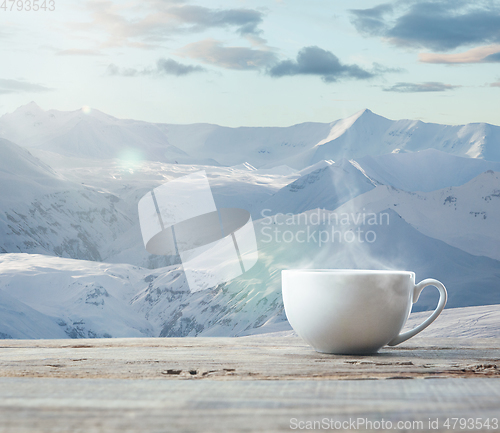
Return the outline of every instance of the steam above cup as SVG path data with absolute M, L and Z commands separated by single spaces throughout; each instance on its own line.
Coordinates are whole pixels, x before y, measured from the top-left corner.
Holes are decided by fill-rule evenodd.
M 335 354 L 367 354 L 374 353 L 387 344 L 393 346 L 403 342 L 420 332 L 432 323 L 442 311 L 446 303 L 447 293 L 443 283 L 433 279 L 427 279 L 415 285 L 415 273 L 406 271 L 346 270 L 283 270 L 282 275 L 282 293 L 285 310 L 289 322 L 298 335 L 319 352 Z M 411 311 L 412 304 L 416 302 L 422 290 L 428 286 L 433 286 L 438 289 L 440 296 L 437 308 L 422 324 L 407 332 L 400 333 Z

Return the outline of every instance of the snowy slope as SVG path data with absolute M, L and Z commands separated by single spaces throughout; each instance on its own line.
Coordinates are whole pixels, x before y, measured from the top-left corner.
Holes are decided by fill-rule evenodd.
M 85 186 L 68 180 L 34 157 L 24 149 L 5 140 L 0 140 L 0 252 L 25 252 L 51 254 L 84 259 L 101 260 L 103 248 L 131 225 L 131 219 L 120 210 L 120 199 L 115 195 L 101 189 Z
M 65 180 L 56 173 L 52 168 L 35 157 L 28 151 L 7 140 L 0 139 L 0 184 L 2 188 L 0 195 L 0 206 L 4 209 L 16 203 L 30 201 L 41 194 L 62 190 L 65 186 Z
M 304 170 L 304 174 L 292 183 L 286 186 L 264 201 L 255 206 L 252 212 L 254 218 L 260 218 L 265 215 L 273 215 L 277 213 L 290 213 L 297 214 L 307 210 L 319 208 L 326 209 L 333 209 L 357 196 L 374 188 L 376 184 L 353 164 L 345 159 L 337 163 L 326 162 L 313 165 L 314 171 Z
M 290 216 L 279 216 L 257 222 L 264 225 L 256 229 L 260 235 L 259 254 L 263 261 L 267 261 L 277 287 L 279 287 L 279 270 L 289 268 L 400 269 L 415 271 L 418 281 L 429 277 L 440 279 L 449 289 L 450 295 L 448 306 L 452 307 L 500 303 L 500 262 L 489 258 L 475 256 L 419 232 L 391 209 L 386 209 L 377 214 L 376 225 L 371 223 L 368 209 L 365 224 L 357 217 L 355 208 L 350 210 L 354 215 L 349 217 L 349 222 L 342 224 L 342 213 L 316 210 L 305 212 L 309 219 L 295 217 L 294 224 L 289 224 Z M 417 309 L 431 309 L 437 299 L 432 290 L 421 295 Z M 336 213 L 339 217 L 339 224 L 332 217 L 329 221 L 327 216 Z M 326 232 L 320 245 L 320 231 Z M 342 233 L 334 235 L 332 240 L 332 229 Z M 371 234 L 365 239 L 367 231 L 373 231 L 375 235 Z M 361 231 L 361 242 L 357 233 L 358 227 Z M 379 214 L 389 215 L 380 220 Z M 284 232 L 294 232 L 293 238 L 290 234 Z M 310 234 L 309 241 L 303 242 Z M 315 230 L 316 238 L 311 236 Z M 300 230 L 305 232 L 297 235 Z
M 465 337 L 469 338 L 473 341 L 474 338 L 496 338 L 500 337 L 500 305 L 487 305 L 470 307 L 445 309 L 436 321 L 429 327 L 424 330 L 419 336 L 432 338 Z M 429 313 L 420 312 L 411 315 L 407 322 L 406 327 L 408 329 L 416 326 L 428 317 Z
M 68 336 L 59 325 L 56 318 L 45 315 L 21 302 L 14 298 L 4 291 L 0 289 L 0 339 L 12 339 L 55 338 L 67 338 Z
M 41 195 L 31 201 L 21 202 L 0 211 L 0 251 L 7 252 L 22 252 L 51 254 L 66 257 L 72 257 L 81 259 L 102 260 L 112 249 L 110 242 L 117 240 L 133 223 L 118 207 L 120 199 L 114 195 L 106 192 L 100 192 L 90 188 L 74 188 Z
M 406 120 L 391 121 L 375 114 L 369 110 L 365 110 L 346 119 L 342 120 L 334 134 L 318 144 L 313 150 L 304 155 L 309 164 L 326 159 L 336 160 L 340 158 L 356 159 L 368 155 L 373 156 L 396 152 L 414 152 L 431 148 L 443 151 L 454 155 L 485 159 L 491 161 L 500 161 L 500 127 L 483 123 L 462 125 L 455 126 L 426 123 L 420 121 Z
M 204 169 L 209 176 L 215 201 L 219 207 L 237 207 L 250 209 L 252 205 L 264 201 L 297 177 L 280 174 L 283 169 L 265 171 L 244 169 L 148 162 L 132 166 L 113 160 L 96 161 L 81 159 L 79 168 L 74 158 L 70 159 L 70 168 L 63 168 L 68 159 L 63 157 L 53 160 L 58 166 L 57 172 L 35 158 L 27 150 L 0 138 L 0 252 L 19 252 L 47 254 L 78 259 L 129 263 L 153 268 L 173 263 L 169 258 L 149 255 L 143 246 L 136 204 L 145 193 L 162 184 L 177 177 Z
M 274 287 L 245 290 L 236 281 L 233 287 L 220 286 L 214 289 L 192 294 L 189 290 L 182 272 L 175 267 L 152 271 L 128 265 L 115 265 L 45 256 L 21 254 L 2 254 L 0 258 L 0 302 L 10 314 L 0 316 L 0 331 L 5 334 L 2 338 L 61 338 L 61 332 L 72 338 L 94 337 L 216 335 L 235 335 L 240 331 L 260 326 L 268 319 L 278 317 L 280 322 L 284 320 L 282 305 L 277 300 L 278 294 Z M 14 335 L 11 328 L 18 325 L 10 319 L 19 313 L 23 313 L 28 322 L 23 324 L 24 334 L 18 333 Z M 52 329 L 47 325 L 48 315 L 52 317 Z M 44 327 L 36 331 L 36 325 L 39 321 Z M 270 294 L 274 302 L 267 301 Z M 30 315 L 32 308 L 38 311 Z
M 144 165 L 132 173 L 120 171 L 112 167 L 100 169 L 100 176 L 106 178 L 108 173 L 112 173 L 113 179 L 106 180 L 106 188 L 121 198 L 128 207 L 126 213 L 131 218 L 132 224 L 123 235 L 119 236 L 112 242 L 103 257 L 106 261 L 114 263 L 128 263 L 151 268 L 155 268 L 175 263 L 160 256 L 149 255 L 145 249 L 142 241 L 137 210 L 137 204 L 140 198 L 148 191 L 170 180 L 185 174 L 202 169 L 206 171 L 216 205 L 220 208 L 235 207 L 250 210 L 259 203 L 263 202 L 295 179 L 296 175 L 280 174 L 282 170 L 277 170 L 277 174 L 272 170 L 254 170 L 218 167 L 169 165 L 165 164 L 152 163 Z M 83 176 L 86 171 L 80 172 L 73 170 L 73 175 Z
M 364 209 L 376 212 L 389 208 L 396 210 L 402 217 L 423 234 L 443 241 L 474 255 L 482 255 L 500 260 L 500 232 L 499 228 L 500 212 L 500 172 L 486 171 L 462 186 L 446 188 L 431 192 L 412 193 L 385 186 L 380 186 L 375 189 L 357 197 L 345 205 L 336 209 L 336 212 L 353 211 L 360 212 Z
M 270 168 L 283 164 L 284 160 L 292 155 L 298 155 L 312 147 L 329 133 L 330 124 L 320 123 L 304 123 L 286 127 L 247 127 L 231 128 L 205 124 L 183 125 L 166 125 L 162 126 L 169 138 L 170 143 L 192 155 L 199 155 L 205 158 L 213 158 L 223 165 L 229 166 L 247 162 L 257 168 Z M 292 165 L 284 163 L 294 168 L 299 168 L 296 164 Z M 301 169 L 306 165 L 300 165 Z
M 369 226 L 376 234 L 376 243 L 325 242 L 321 247 L 316 243 L 285 242 L 277 238 L 270 242 L 263 228 L 269 227 L 264 219 L 256 224 L 259 247 L 259 261 L 250 271 L 228 283 L 206 291 L 191 293 L 181 270 L 175 266 L 153 270 L 149 270 L 128 265 L 117 265 L 26 254 L 0 254 L 0 291 L 22 304 L 56 320 L 60 329 L 73 338 L 93 336 L 236 336 L 274 327 L 285 321 L 281 295 L 281 270 L 288 268 L 326 267 L 337 268 L 396 268 L 416 271 L 418 281 L 428 277 L 438 278 L 448 287 L 450 307 L 500 303 L 500 262 L 483 257 L 474 256 L 417 232 L 393 211 L 388 210 L 390 225 L 381 224 Z M 423 292 L 414 311 L 433 308 L 436 302 L 435 290 L 429 289 Z M 9 316 L 0 316 L 0 329 L 6 329 L 10 322 Z M 285 229 L 294 232 L 305 228 L 298 224 Z M 46 338 L 55 338 L 58 334 L 48 328 Z M 314 226 L 318 230 L 331 230 L 329 226 Z M 355 231 L 359 225 L 351 225 L 348 229 Z
M 298 172 L 300 176 L 304 176 L 317 170 L 322 169 L 329 166 L 334 164 L 336 162 L 332 160 L 322 160 L 303 169 Z
M 0 254 L 0 292 L 2 296 L 6 294 L 41 314 L 56 318 L 60 333 L 49 329 L 39 337 L 50 338 L 59 338 L 61 333 L 73 338 L 153 336 L 153 330 L 147 320 L 137 315 L 129 303 L 136 290 L 132 283 L 140 279 L 144 273 L 141 269 L 126 265 L 112 265 L 46 256 L 21 254 Z M 0 323 L 10 323 L 9 317 L 1 317 Z M 40 319 L 35 315 L 31 318 L 35 324 Z
M 416 338 L 470 338 L 472 342 L 474 338 L 496 338 L 500 337 L 500 305 L 487 305 L 481 306 L 455 308 L 445 308 L 437 320 L 429 327 L 420 333 Z M 250 332 L 244 335 L 259 335 L 259 337 L 273 337 L 278 336 L 282 337 L 297 336 L 287 321 L 259 328 L 259 333 L 255 332 Z M 404 330 L 410 329 L 420 324 L 429 316 L 430 312 L 417 312 L 411 314 L 406 323 Z
M 170 144 L 164 130 L 156 124 L 132 120 L 121 120 L 96 110 L 86 112 L 82 109 L 69 112 L 63 112 L 56 110 L 42 110 L 36 103 L 32 102 L 19 108 L 15 112 L 6 114 L 0 118 L 0 137 L 7 138 L 22 146 L 48 151 L 67 156 L 101 159 L 118 158 L 125 160 L 145 160 L 185 163 L 183 162 L 218 164 L 215 160 L 202 161 L 194 155 L 188 156 L 185 152 Z
M 411 153 L 394 153 L 378 156 L 367 156 L 357 159 L 356 162 L 367 175 L 380 183 L 408 191 L 422 191 L 427 192 L 449 187 L 463 185 L 480 174 L 489 170 L 500 171 L 500 163 L 473 158 L 458 157 L 435 149 L 428 149 Z
M 52 110 L 45 111 L 32 102 L 0 118 L 0 137 L 6 138 L 26 147 L 49 151 L 67 156 L 104 159 L 112 158 L 131 159 L 140 159 L 176 163 L 223 165 L 229 166 L 245 163 L 244 155 L 249 154 L 249 163 L 259 167 L 273 160 L 277 166 L 284 153 L 297 153 L 309 146 L 313 145 L 328 133 L 329 124 L 308 123 L 285 128 L 229 128 L 207 124 L 177 125 L 159 124 L 123 119 L 118 119 L 96 110 L 87 113 L 82 110 L 67 112 Z

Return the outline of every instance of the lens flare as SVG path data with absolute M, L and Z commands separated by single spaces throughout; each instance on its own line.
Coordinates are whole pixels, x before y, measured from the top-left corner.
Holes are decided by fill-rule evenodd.
M 85 106 L 82 107 L 82 112 L 87 115 L 91 113 L 91 111 L 92 111 L 90 106 L 85 105 Z
M 124 170 L 128 171 L 132 174 L 135 170 L 140 168 L 144 159 L 142 152 L 139 149 L 129 148 L 124 150 L 118 156 L 120 167 Z

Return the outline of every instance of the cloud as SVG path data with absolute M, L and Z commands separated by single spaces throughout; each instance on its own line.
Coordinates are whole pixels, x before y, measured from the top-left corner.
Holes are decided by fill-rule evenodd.
M 178 76 L 182 76 L 197 72 L 206 72 L 206 69 L 200 66 L 186 65 L 182 64 L 171 59 L 159 59 L 157 63 L 157 70 L 159 73 L 173 75 Z
M 391 67 L 387 67 L 383 65 L 376 62 L 374 63 L 373 64 L 372 69 L 369 71 L 377 75 L 385 73 L 402 73 L 409 72 L 405 69 L 396 67 L 396 68 Z
M 500 87 L 500 81 L 492 83 L 491 82 L 490 87 Z
M 451 54 L 421 53 L 419 55 L 419 61 L 425 63 L 450 64 L 482 63 L 489 62 L 500 62 L 500 45 L 498 44 L 486 46 L 477 47 L 461 53 Z
M 116 76 L 132 77 L 150 75 L 165 75 L 184 76 L 192 73 L 201 72 L 206 72 L 207 70 L 201 66 L 185 65 L 171 59 L 160 58 L 157 63 L 155 68 L 146 68 L 141 70 L 133 68 L 121 68 L 114 64 L 107 65 L 107 75 Z
M 359 32 L 365 35 L 378 35 L 385 30 L 386 26 L 384 18 L 385 15 L 393 12 L 393 8 L 391 4 L 387 3 L 388 4 L 382 4 L 372 8 L 361 10 L 360 9 L 354 10 L 350 10 L 353 16 L 351 21 Z
M 463 0 L 440 0 L 442 1 L 410 2 L 403 2 L 393 3 L 398 5 L 397 11 L 387 4 L 382 4 L 372 9 L 351 10 L 352 18 L 351 22 L 362 35 L 381 36 L 395 45 L 427 48 L 436 51 L 447 51 L 463 46 L 500 42 L 500 3 L 489 1 L 467 2 Z M 397 16 L 393 19 L 386 16 L 391 13 Z
M 110 64 L 107 68 L 106 74 L 111 76 L 115 76 L 134 77 L 144 75 L 150 75 L 152 72 L 152 70 L 143 69 L 139 70 L 135 68 L 121 68 L 114 64 Z
M 483 59 L 484 62 L 495 63 L 496 63 L 500 62 L 500 51 L 489 55 Z
M 121 3 L 110 0 L 89 0 L 85 4 L 91 18 L 90 22 L 71 23 L 71 27 L 95 35 L 101 32 L 108 35 L 107 41 L 103 42 L 102 46 L 130 46 L 140 48 L 150 48 L 179 34 L 199 33 L 211 29 L 225 29 L 234 31 L 241 36 L 259 38 L 260 31 L 257 27 L 262 23 L 264 14 L 258 10 L 241 8 L 227 9 L 218 9 L 195 5 L 178 4 L 180 2 L 149 0 L 139 3 L 135 2 Z
M 57 51 L 57 55 L 66 56 L 100 56 L 103 54 L 98 51 L 99 50 L 85 49 L 69 49 L 65 50 Z
M 42 85 L 31 83 L 24 81 L 15 80 L 9 79 L 0 79 L 0 94 L 25 93 L 37 93 L 41 92 L 52 91 L 53 89 L 46 87 Z
M 394 85 L 382 90 L 389 92 L 411 93 L 426 92 L 438 92 L 450 90 L 461 87 L 461 86 L 447 84 L 439 82 L 412 83 L 403 82 L 399 82 Z
M 257 27 L 262 21 L 263 14 L 257 10 L 247 9 L 210 9 L 206 7 L 192 5 L 184 5 L 186 6 L 174 7 L 167 9 L 168 14 L 177 18 L 183 25 L 188 27 L 189 31 L 197 32 L 205 30 L 209 28 L 216 28 L 233 27 L 237 29 L 237 32 L 243 35 L 250 34 L 259 34 Z
M 244 47 L 226 47 L 219 41 L 212 39 L 208 39 L 187 45 L 181 49 L 179 53 L 184 56 L 202 61 L 204 63 L 228 69 L 239 70 L 258 70 L 276 63 L 277 59 L 276 54 L 269 50 L 255 49 Z
M 298 75 L 313 75 L 320 76 L 326 82 L 334 82 L 344 78 L 367 79 L 374 77 L 375 74 L 367 71 L 356 65 L 352 65 L 342 64 L 338 58 L 332 53 L 315 46 L 301 48 L 298 54 L 296 60 L 288 60 L 282 61 L 273 66 L 268 70 L 268 74 L 274 77 L 278 77 Z

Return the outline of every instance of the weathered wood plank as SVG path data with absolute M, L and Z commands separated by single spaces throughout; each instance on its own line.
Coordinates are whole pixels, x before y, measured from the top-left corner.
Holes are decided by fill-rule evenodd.
M 338 356 L 317 353 L 297 337 L 270 338 L 262 337 L 245 337 L 241 338 L 181 338 L 62 340 L 3 340 L 0 344 L 0 377 L 112 378 L 121 379 L 180 379 L 253 380 L 260 379 L 287 380 L 308 379 L 312 380 L 335 379 L 462 377 L 500 377 L 500 339 L 433 339 L 415 338 L 400 346 L 383 348 L 376 356 Z
M 481 429 L 447 429 L 444 424 L 450 418 L 490 420 L 491 427 L 500 415 L 500 381 L 493 379 L 462 379 L 335 381 L 330 380 L 230 381 L 184 381 L 96 379 L 12 378 L 0 378 L 0 431 L 5 432 L 142 432 L 267 432 L 290 431 L 292 427 L 306 422 L 353 423 L 362 431 L 477 431 Z M 392 427 L 375 429 L 372 425 L 383 420 Z M 429 422 L 437 420 L 439 429 L 430 428 Z
M 0 342 L 0 432 L 198 432 L 282 432 L 309 426 L 342 425 L 362 431 L 459 431 L 445 427 L 446 420 L 452 418 L 489 420 L 491 428 L 500 417 L 500 339 L 438 339 L 416 338 L 400 346 L 383 349 L 375 356 L 335 356 L 316 353 L 297 337 L 274 338 L 260 336 L 240 338 L 117 339 L 87 340 L 4 340 Z M 349 380 L 354 379 L 396 379 L 427 379 L 431 380 Z M 370 424 L 386 420 L 385 429 Z

